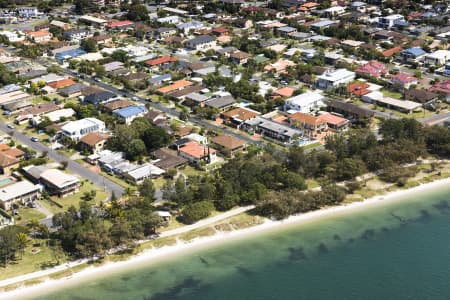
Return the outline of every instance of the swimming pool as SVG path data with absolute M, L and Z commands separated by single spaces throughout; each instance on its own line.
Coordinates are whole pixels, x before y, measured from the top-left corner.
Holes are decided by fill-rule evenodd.
M 13 179 L 8 177 L 8 178 L 1 179 L 0 182 L 0 186 L 3 186 L 8 184 L 12 182 L 13 180 Z

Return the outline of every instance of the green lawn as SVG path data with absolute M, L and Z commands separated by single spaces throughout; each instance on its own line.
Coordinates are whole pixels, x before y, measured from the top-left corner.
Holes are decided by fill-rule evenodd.
M 45 245 L 45 242 L 38 240 L 41 245 L 33 248 L 32 241 L 31 239 L 29 245 L 25 248 L 24 254 L 22 258 L 20 258 L 20 254 L 18 254 L 18 259 L 4 267 L 0 267 L 0 280 L 1 280 L 21 275 L 41 270 L 56 265 L 56 259 L 54 258 L 53 251 Z M 60 259 L 60 263 L 64 263 L 65 259 Z M 33 249 L 37 250 L 34 254 L 32 251 Z
M 33 208 L 26 207 L 24 206 L 25 207 L 21 207 L 18 209 L 19 213 L 20 214 L 15 216 L 15 224 L 25 226 L 30 220 L 34 219 L 38 220 L 42 219 L 46 217 L 44 214 Z
M 103 171 L 101 171 L 100 174 L 105 177 L 121 186 L 125 188 L 135 188 L 135 187 L 124 180 L 121 179 L 115 176 Z
M 98 203 L 105 200 L 108 196 L 107 192 L 91 183 L 87 181 L 84 181 L 82 186 L 80 187 L 80 191 L 77 193 L 63 198 L 59 198 L 55 196 L 51 196 L 51 200 L 63 206 L 62 208 L 47 200 L 41 200 L 42 205 L 46 207 L 50 211 L 54 213 L 63 212 L 67 211 L 68 208 L 73 205 L 78 208 L 82 197 L 84 192 L 89 192 L 92 190 L 96 190 L 96 195 L 95 199 L 90 202 L 94 203 Z

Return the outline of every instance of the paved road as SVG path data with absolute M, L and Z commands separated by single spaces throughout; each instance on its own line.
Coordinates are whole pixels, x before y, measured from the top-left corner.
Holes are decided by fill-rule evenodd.
M 420 120 L 421 123 L 429 125 L 435 125 L 444 121 L 450 119 L 450 112 L 446 112 L 448 113 L 443 113 L 425 118 L 421 119 Z
M 71 70 L 65 69 L 64 70 L 67 74 L 71 76 L 80 78 L 80 79 L 92 84 L 96 85 L 104 89 L 114 93 L 118 95 L 122 95 L 126 97 L 140 102 L 146 104 L 148 104 L 155 109 L 163 112 L 169 115 L 177 118 L 179 117 L 179 113 L 176 109 L 170 108 L 159 103 L 151 102 L 147 99 L 143 98 L 128 91 L 122 90 L 115 87 L 109 84 L 103 82 L 97 81 L 92 78 L 88 76 L 84 76 L 80 77 L 80 74 Z M 201 119 L 200 117 L 190 117 L 188 121 L 195 124 L 211 130 L 219 130 L 223 133 L 231 135 L 244 140 L 248 143 L 253 143 L 260 144 L 261 142 L 255 140 L 247 136 L 239 134 L 229 129 L 218 126 Z
M 66 162 L 68 163 L 67 169 L 83 178 L 88 179 L 96 185 L 105 189 L 109 193 L 114 192 L 118 196 L 123 195 L 124 191 L 122 187 L 106 178 L 86 168 L 80 164 L 76 162 L 69 159 L 63 155 L 58 153 L 41 143 L 31 141 L 30 138 L 16 129 L 11 129 L 7 128 L 6 124 L 0 122 L 0 130 L 11 135 L 20 143 L 27 146 L 40 153 L 46 152 L 48 157 L 53 160 L 59 163 Z

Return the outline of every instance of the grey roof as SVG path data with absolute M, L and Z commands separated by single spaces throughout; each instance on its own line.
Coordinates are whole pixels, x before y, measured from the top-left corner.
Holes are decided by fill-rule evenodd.
M 216 98 L 206 102 L 205 105 L 210 107 L 217 108 L 223 108 L 234 104 L 237 101 L 231 96 L 223 96 L 225 97 Z
M 107 91 L 102 91 L 97 93 L 91 94 L 89 95 L 84 98 L 84 101 L 93 104 L 99 104 L 105 102 L 109 100 L 117 97 L 114 93 Z
M 188 41 L 189 44 L 192 45 L 196 46 L 197 45 L 206 43 L 214 41 L 215 39 L 214 37 L 206 35 L 202 35 Z
M 10 85 L 3 86 L 0 90 L 0 95 L 16 91 L 21 90 L 21 87 L 15 84 L 8 84 Z
M 210 98 L 202 94 L 195 92 L 193 92 L 186 95 L 186 98 L 188 98 L 193 101 L 198 102 L 203 102 L 209 99 Z
M 19 76 L 26 79 L 30 79 L 33 78 L 47 74 L 47 71 L 44 69 L 34 69 L 27 72 L 19 74 Z
M 154 84 L 163 82 L 164 81 L 171 80 L 171 74 L 165 74 L 157 76 L 148 79 L 148 81 L 150 84 Z
M 83 84 L 81 83 L 77 83 L 60 89 L 59 88 L 59 93 L 63 94 L 64 95 L 69 95 L 75 93 L 80 92 L 87 87 Z
M 292 128 L 276 122 L 262 118 L 258 116 L 256 117 L 248 120 L 244 122 L 246 124 L 252 126 L 256 126 L 260 128 L 268 130 L 291 138 L 295 135 L 297 134 L 297 135 L 301 134 L 301 131 Z

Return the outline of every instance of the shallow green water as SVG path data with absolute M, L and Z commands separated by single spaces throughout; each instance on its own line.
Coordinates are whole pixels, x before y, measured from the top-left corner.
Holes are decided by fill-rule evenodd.
M 326 219 L 279 229 L 185 254 L 157 264 L 142 265 L 134 269 L 108 274 L 103 278 L 92 279 L 43 295 L 35 295 L 34 299 L 149 299 L 153 300 L 192 299 L 328 299 L 450 299 L 450 187 L 435 191 L 414 194 L 414 198 L 368 209 L 359 209 L 350 213 L 340 213 Z

